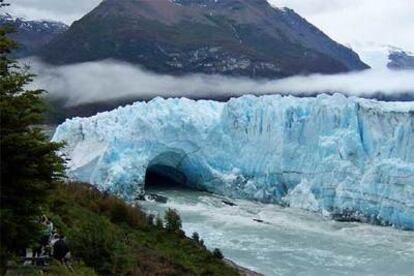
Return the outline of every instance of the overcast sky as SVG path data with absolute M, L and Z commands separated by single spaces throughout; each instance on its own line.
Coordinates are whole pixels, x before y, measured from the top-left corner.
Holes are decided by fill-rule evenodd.
M 286 6 L 295 10 L 334 39 L 343 44 L 356 47 L 360 44 L 367 44 L 372 43 L 384 45 L 394 45 L 414 52 L 414 0 L 268 0 L 275 6 Z M 69 24 L 89 11 L 102 0 L 9 0 L 13 5 L 9 8 L 12 13 L 34 19 L 52 19 L 62 21 Z M 145 0 L 149 2 L 158 0 Z

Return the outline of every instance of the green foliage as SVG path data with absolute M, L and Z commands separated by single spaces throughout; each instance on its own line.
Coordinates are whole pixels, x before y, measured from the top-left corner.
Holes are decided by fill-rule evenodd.
M 112 222 L 117 223 L 125 223 L 132 227 L 135 227 L 144 225 L 147 223 L 146 219 L 146 215 L 135 208 L 128 205 L 123 201 L 115 197 L 111 196 L 105 198 L 99 205 L 100 211 L 106 212 Z
M 153 214 L 149 214 L 147 217 L 147 222 L 149 226 L 154 226 L 154 224 L 155 216 Z
M 156 220 L 155 225 L 148 224 L 148 217 L 138 208 L 130 206 L 124 203 L 128 211 L 116 212 L 111 211 L 110 205 L 121 200 L 111 196 L 105 196 L 90 186 L 78 183 L 74 184 L 60 184 L 50 197 L 49 204 L 50 208 L 46 213 L 67 237 L 70 249 L 75 261 L 81 261 L 100 275 L 238 275 L 237 271 L 227 266 L 210 252 L 206 250 L 194 241 L 181 235 L 179 231 L 173 233 L 156 224 L 163 222 L 159 216 Z M 118 214 L 128 214 L 134 211 L 139 219 L 139 223 L 128 223 L 128 219 L 124 219 Z
M 198 233 L 196 232 L 195 231 L 192 235 L 192 239 L 197 242 L 199 242 L 200 238 Z
M 1 205 L 0 209 L 1 229 L 1 250 L 2 268 L 9 258 L 23 248 L 27 247 L 39 237 L 39 230 L 37 219 L 41 212 L 41 207 L 45 202 L 48 194 L 56 182 L 60 181 L 63 176 L 64 160 L 55 153 L 63 145 L 56 143 L 51 143 L 43 133 L 36 125 L 41 124 L 46 107 L 41 96 L 43 90 L 28 90 L 24 88 L 32 81 L 33 75 L 28 72 L 28 68 L 23 67 L 7 57 L 17 45 L 7 37 L 11 30 L 0 28 L 0 111 L 1 126 L 0 133 L 1 159 Z M 0 1 L 0 6 L 4 5 L 3 1 Z
M 122 241 L 120 233 L 110 224 L 108 220 L 100 217 L 92 217 L 88 220 L 83 222 L 71 231 L 70 230 L 68 237 L 70 241 L 71 251 L 73 252 L 73 256 L 84 261 L 86 265 L 93 268 L 100 274 L 109 275 L 128 268 L 126 264 L 133 260 L 128 260 L 127 247 Z
M 155 226 L 159 229 L 163 229 L 164 225 L 162 218 L 158 215 L 157 215 L 155 223 Z
M 165 227 L 167 231 L 174 232 L 181 230 L 182 224 L 181 218 L 176 210 L 172 209 L 169 208 L 165 213 L 165 217 L 166 225 Z
M 220 249 L 216 248 L 215 248 L 213 252 L 213 254 L 216 258 L 221 259 L 225 258 L 224 257 L 224 256 L 221 251 Z
M 97 275 L 95 271 L 84 264 L 82 263 L 75 263 L 71 264 L 69 268 L 56 261 L 57 262 L 54 262 L 50 265 L 48 270 L 44 273 L 38 274 L 41 275 L 47 275 L 72 276 L 95 276 Z

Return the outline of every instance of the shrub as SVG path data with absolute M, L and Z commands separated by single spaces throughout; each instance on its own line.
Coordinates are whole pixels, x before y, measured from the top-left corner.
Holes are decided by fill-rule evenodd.
M 213 254 L 216 258 L 221 259 L 225 258 L 224 257 L 224 256 L 221 251 L 220 249 L 216 248 L 215 248 L 213 252 Z
M 158 229 L 162 229 L 164 226 L 164 224 L 162 218 L 158 215 L 157 214 L 156 223 L 155 221 L 156 226 Z
M 181 229 L 182 225 L 182 222 L 180 217 L 177 211 L 169 208 L 165 213 L 166 229 L 171 232 L 176 232 Z
M 119 268 L 119 266 L 129 263 L 126 246 L 122 242 L 122 234 L 116 231 L 113 227 L 107 220 L 98 218 L 91 216 L 83 223 L 70 231 L 69 240 L 70 249 L 74 257 L 83 261 L 88 266 L 93 268 L 97 273 L 107 275 L 112 274 L 120 270 L 127 271 L 126 267 Z
M 49 275 L 70 276 L 97 276 L 96 272 L 92 269 L 86 266 L 82 263 L 76 262 L 71 264 L 69 268 L 56 261 L 53 261 L 48 268 L 48 270 L 44 273 L 40 273 L 39 271 L 39 275 Z
M 198 243 L 199 243 L 200 238 L 198 233 L 196 232 L 195 231 L 192 235 L 192 239 Z
M 59 197 L 64 198 L 69 194 L 72 200 L 93 212 L 106 216 L 114 223 L 125 223 L 132 227 L 146 227 L 147 223 L 147 218 L 145 213 L 137 207 L 132 206 L 115 196 L 104 194 L 91 185 L 83 183 L 73 182 L 59 187 L 59 195 L 54 197 L 51 203 L 52 207 L 56 205 L 57 208 L 52 208 L 52 210 L 61 214 L 61 209 L 66 209 L 62 207 L 62 201 Z
M 154 226 L 154 224 L 155 216 L 153 214 L 149 214 L 147 217 L 147 222 L 149 226 Z
M 179 238 L 184 233 L 180 230 L 168 233 L 163 228 L 163 219 L 158 215 L 155 220 L 155 226 L 148 226 L 148 216 L 142 217 L 146 227 L 131 227 L 124 221 L 126 210 L 136 210 L 140 207 L 132 207 L 125 203 L 126 208 L 120 207 L 112 208 L 110 202 L 117 204 L 119 199 L 110 195 L 104 196 L 100 192 L 85 185 L 84 184 L 59 184 L 50 201 L 58 200 L 53 210 L 43 210 L 50 217 L 62 233 L 66 234 L 70 250 L 73 257 L 74 271 L 72 275 L 89 275 L 93 274 L 92 268 L 98 275 L 238 275 L 236 271 L 228 267 L 210 252 L 192 240 Z M 51 275 L 70 275 L 65 272 L 62 267 L 54 267 L 51 271 Z M 137 214 L 144 213 L 138 209 Z M 77 267 L 80 262 L 85 264 Z
M 134 207 L 127 204 L 118 198 L 112 196 L 108 196 L 110 197 L 105 197 L 101 199 L 100 206 L 101 210 L 109 217 L 112 222 L 117 223 L 125 223 L 132 227 L 142 227 L 146 226 L 147 222 L 146 215 L 140 210 Z
M 185 232 L 181 229 L 178 230 L 174 233 L 176 233 L 178 237 L 182 239 L 186 237 Z

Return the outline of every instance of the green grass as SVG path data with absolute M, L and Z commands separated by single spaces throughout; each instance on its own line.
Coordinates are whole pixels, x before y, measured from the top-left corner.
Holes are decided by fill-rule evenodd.
M 180 231 L 172 233 L 148 224 L 148 218 L 142 210 L 128 205 L 118 198 L 104 195 L 87 184 L 60 184 L 50 197 L 49 208 L 46 212 L 59 230 L 67 237 L 72 254 L 78 266 L 75 274 L 82 275 L 90 275 L 91 271 L 104 275 L 239 275 L 237 271 L 226 264 L 198 243 L 186 237 Z M 52 271 L 48 273 L 57 275 L 62 273 Z M 56 271 L 63 268 L 55 267 Z

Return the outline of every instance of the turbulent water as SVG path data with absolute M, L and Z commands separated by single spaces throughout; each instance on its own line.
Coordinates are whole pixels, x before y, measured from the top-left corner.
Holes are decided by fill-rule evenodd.
M 204 192 L 200 192 L 189 190 L 164 189 L 151 191 L 169 198 L 168 203 L 142 202 L 142 206 L 148 211 L 154 213 L 159 213 L 170 207 L 178 210 L 183 220 L 183 228 L 188 236 L 197 231 L 210 249 L 218 247 L 222 250 L 225 256 L 243 266 L 268 275 L 413 275 L 414 267 L 414 232 L 398 230 L 390 227 L 382 227 L 359 223 L 337 222 L 326 219 L 319 215 L 289 208 L 283 208 L 276 205 L 259 203 L 245 200 L 229 200 L 238 205 L 233 207 L 223 203 L 224 197 Z M 253 219 L 263 220 L 258 223 Z

